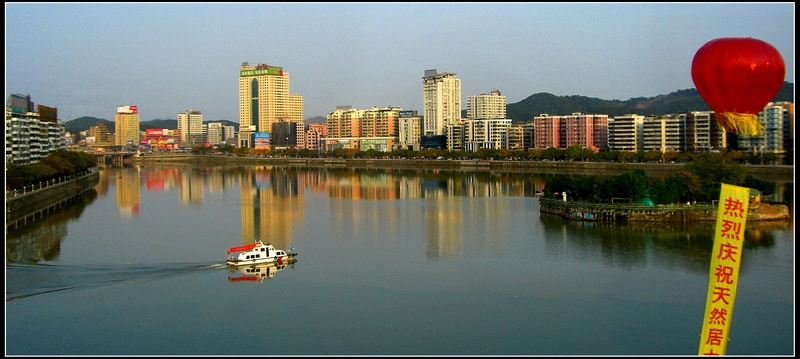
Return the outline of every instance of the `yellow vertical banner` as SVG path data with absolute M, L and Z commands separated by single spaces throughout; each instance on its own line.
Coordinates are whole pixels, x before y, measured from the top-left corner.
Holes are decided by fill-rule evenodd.
M 750 189 L 722 183 L 716 222 L 709 275 L 709 281 L 706 306 L 698 355 L 725 355 L 728 341 L 731 319 L 738 280 L 738 275 L 742 253 L 744 246 L 744 231 L 748 213 Z

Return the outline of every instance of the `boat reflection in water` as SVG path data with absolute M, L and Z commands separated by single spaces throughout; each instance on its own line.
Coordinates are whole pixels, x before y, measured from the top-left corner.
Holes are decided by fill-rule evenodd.
M 228 276 L 228 282 L 256 281 L 260 283 L 265 279 L 271 279 L 278 272 L 285 269 L 288 266 L 293 266 L 297 260 L 293 258 L 279 262 L 272 262 L 236 267 L 229 267 L 228 270 L 229 274 L 235 274 L 237 271 L 242 275 L 235 277 Z

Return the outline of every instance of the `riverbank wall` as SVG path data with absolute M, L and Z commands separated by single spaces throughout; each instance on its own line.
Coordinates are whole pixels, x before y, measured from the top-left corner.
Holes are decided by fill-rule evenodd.
M 665 178 L 684 168 L 682 164 L 587 162 L 482 160 L 442 160 L 420 159 L 368 159 L 346 158 L 275 158 L 236 156 L 202 155 L 179 154 L 171 155 L 157 155 L 149 154 L 132 160 L 134 163 L 147 164 L 175 164 L 179 163 L 208 166 L 229 165 L 264 165 L 310 167 L 342 167 L 365 168 L 406 169 L 432 169 L 478 171 L 493 171 L 550 174 L 570 174 L 617 175 L 641 169 L 647 176 Z M 747 165 L 749 173 L 757 179 L 782 182 L 794 182 L 794 166 L 773 166 Z
M 68 203 L 73 198 L 92 190 L 99 182 L 99 173 L 96 169 L 86 174 L 60 183 L 49 185 L 46 187 L 27 192 L 10 194 L 6 196 L 6 225 L 12 224 L 18 221 L 32 217 L 41 216 L 48 212 Z
M 605 204 L 582 202 L 566 202 L 562 200 L 539 197 L 540 212 L 554 214 L 573 220 L 647 222 L 682 222 L 715 221 L 718 211 L 718 205 L 663 205 L 651 206 L 627 204 Z M 748 209 L 747 221 L 773 221 L 786 220 L 790 218 L 788 206 L 781 204 L 755 203 L 751 202 Z

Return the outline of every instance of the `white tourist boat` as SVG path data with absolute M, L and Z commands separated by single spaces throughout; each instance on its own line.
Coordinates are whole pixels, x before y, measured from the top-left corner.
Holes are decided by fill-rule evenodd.
M 257 243 L 238 247 L 233 247 L 228 249 L 228 255 L 227 264 L 230 266 L 240 266 L 274 262 L 281 264 L 286 261 L 295 257 L 298 254 L 291 251 L 286 251 L 276 248 L 270 244 L 264 244 L 260 241 L 255 242 Z M 240 253 L 236 256 L 230 254 L 235 252 Z

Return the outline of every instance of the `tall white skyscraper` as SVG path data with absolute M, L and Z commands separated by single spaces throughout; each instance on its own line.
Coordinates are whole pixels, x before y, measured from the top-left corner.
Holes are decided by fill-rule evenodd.
M 423 135 L 443 135 L 446 126 L 457 124 L 461 119 L 461 86 L 460 79 L 456 78 L 454 73 L 437 73 L 436 69 L 425 70 L 423 81 Z

